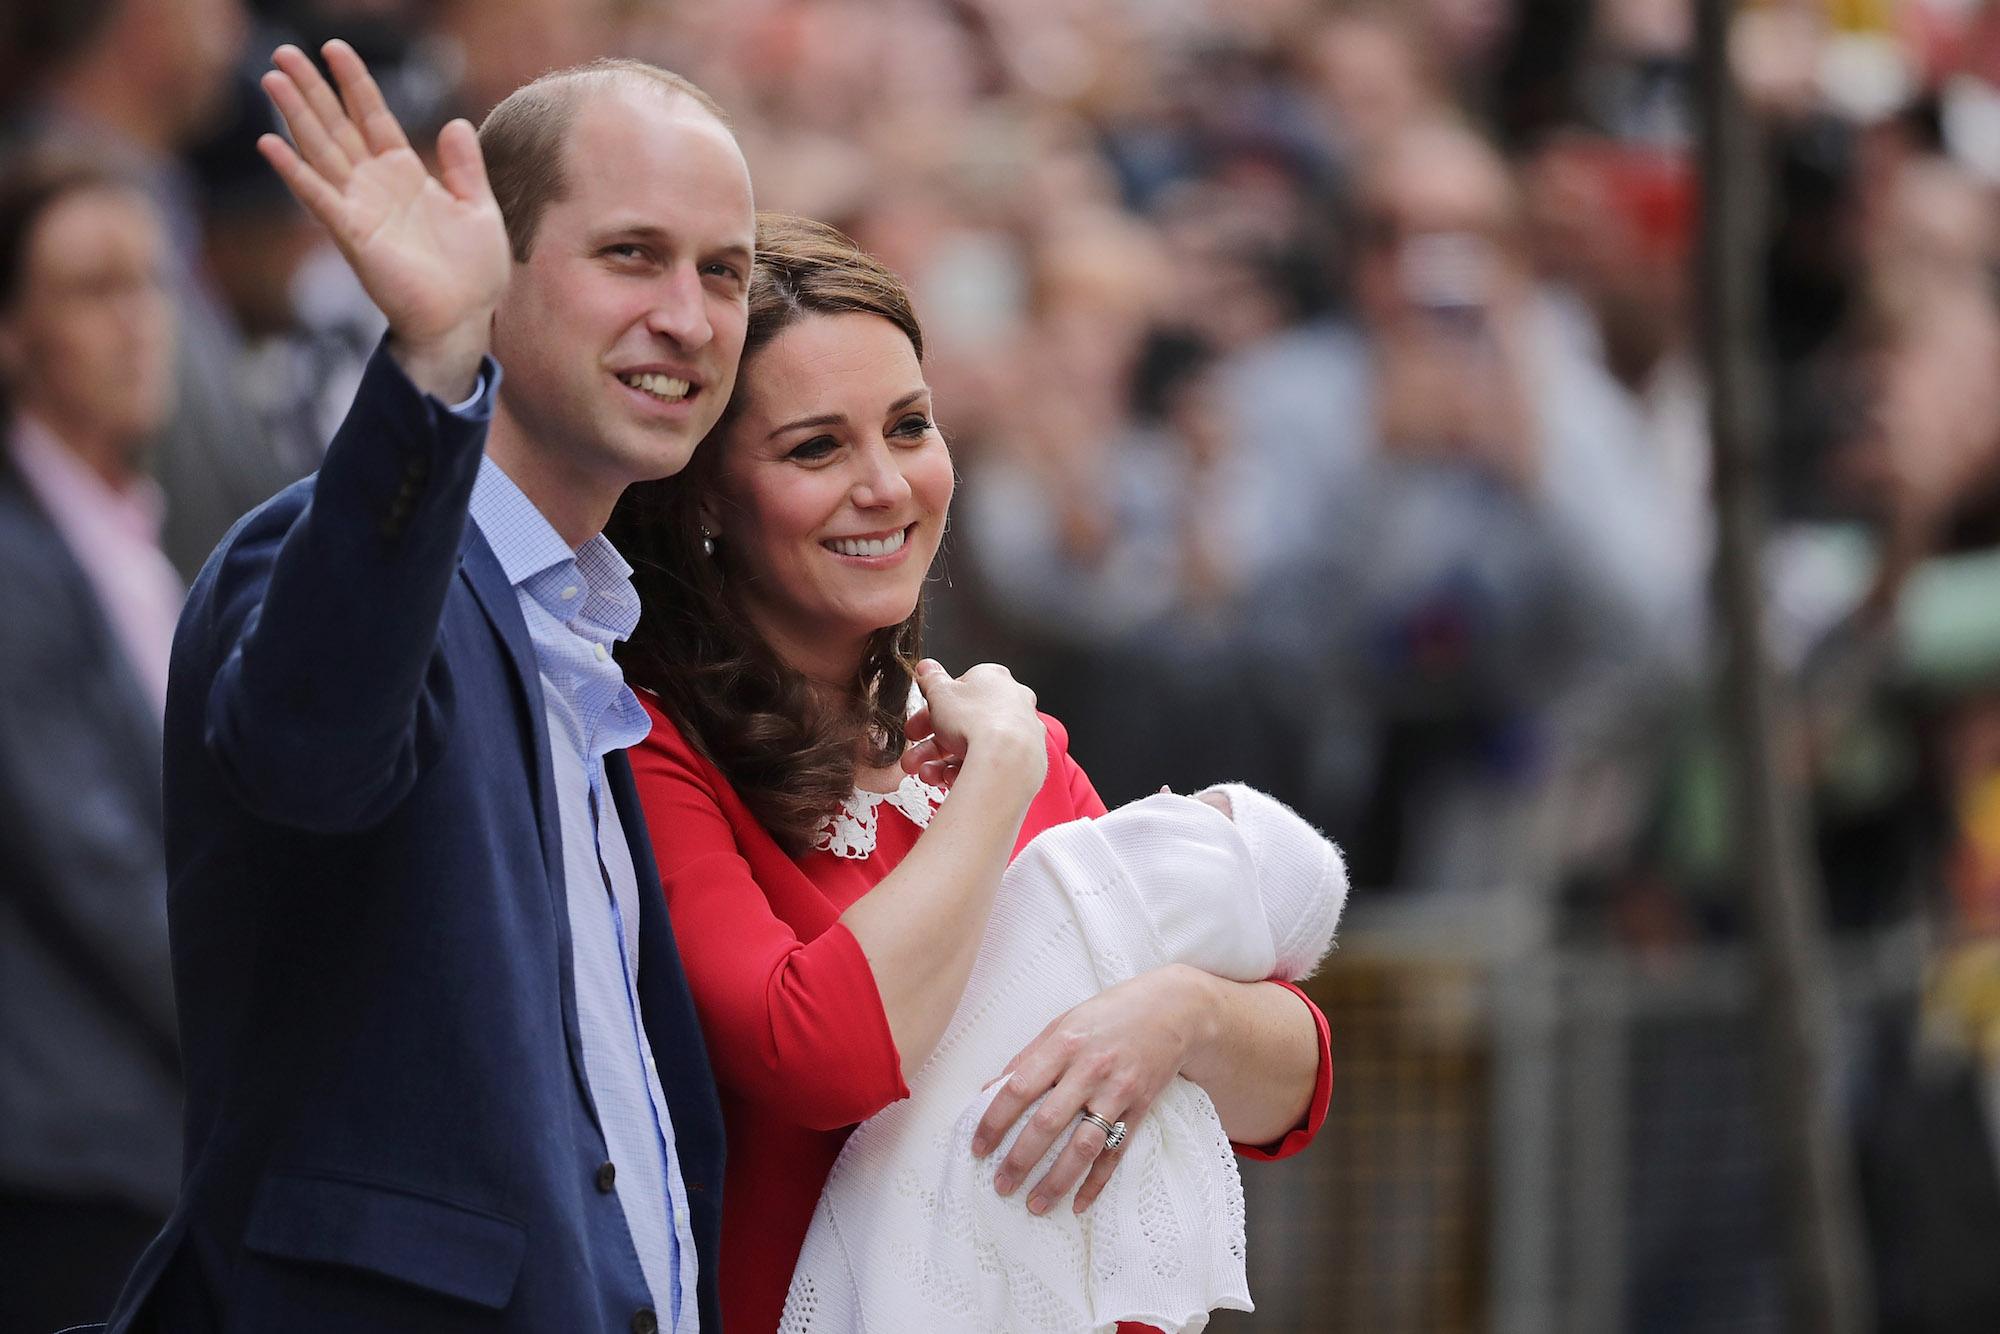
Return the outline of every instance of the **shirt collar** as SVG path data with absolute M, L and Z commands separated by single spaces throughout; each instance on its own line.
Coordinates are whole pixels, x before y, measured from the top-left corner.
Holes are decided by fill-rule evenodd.
M 630 582 L 632 569 L 601 532 L 573 551 L 521 488 L 489 457 L 482 459 L 470 503 L 471 514 L 512 586 L 525 592 L 560 622 L 574 624 L 583 620 L 618 639 L 628 638 L 639 618 L 639 602 Z
M 162 492 L 153 479 L 139 474 L 123 489 L 112 486 L 66 447 L 41 423 L 25 413 L 17 416 L 9 442 L 15 465 L 45 508 L 67 519 L 83 519 L 110 526 L 137 541 L 156 546 L 160 540 L 165 508 Z

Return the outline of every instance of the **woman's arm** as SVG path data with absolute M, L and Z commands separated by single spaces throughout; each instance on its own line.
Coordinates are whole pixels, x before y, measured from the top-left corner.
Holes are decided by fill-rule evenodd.
M 964 757 L 954 789 L 902 865 L 816 933 L 809 923 L 829 906 L 776 844 L 741 845 L 733 825 L 751 821 L 724 781 L 665 720 L 632 759 L 677 939 L 719 1080 L 740 1097 L 785 1109 L 803 1125 L 828 1128 L 852 1124 L 906 1093 L 900 1072 L 918 1068 L 940 1036 L 964 988 L 991 903 L 1029 802 L 1041 783 L 1052 742 L 1027 692 L 999 668 L 974 668 L 957 681 L 931 666 L 922 678 L 941 745 Z
M 1049 737 L 1034 708 L 1034 695 L 998 666 L 978 665 L 956 680 L 928 661 L 917 673 L 928 707 L 913 724 L 931 728 L 932 740 L 913 749 L 905 764 L 915 770 L 926 756 L 942 752 L 962 758 L 950 794 L 900 865 L 844 912 L 840 920 L 859 943 L 873 973 L 906 1075 L 921 1066 L 943 1035 L 970 976 L 992 903 L 1028 808 L 1047 774 Z

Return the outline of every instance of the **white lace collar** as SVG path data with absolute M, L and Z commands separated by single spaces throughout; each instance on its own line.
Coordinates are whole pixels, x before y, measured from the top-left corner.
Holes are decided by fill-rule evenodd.
M 920 829 L 926 828 L 947 794 L 945 789 L 922 781 L 914 774 L 906 774 L 894 792 L 882 793 L 858 788 L 845 798 L 815 837 L 813 846 L 839 857 L 860 860 L 871 856 L 877 847 L 877 826 L 880 807 L 887 803 Z

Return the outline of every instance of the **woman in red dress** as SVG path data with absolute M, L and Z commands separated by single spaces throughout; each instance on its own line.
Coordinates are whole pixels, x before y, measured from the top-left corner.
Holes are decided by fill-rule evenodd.
M 953 677 L 921 654 L 921 586 L 939 543 L 955 481 L 921 368 L 922 335 L 898 279 L 833 230 L 798 218 L 761 219 L 741 377 L 725 415 L 681 476 L 632 489 L 614 517 L 609 536 L 632 564 L 645 613 L 620 662 L 654 717 L 653 735 L 631 756 L 672 920 L 721 1091 L 728 1138 L 720 1280 L 725 1321 L 734 1334 L 774 1331 L 819 1192 L 851 1126 L 898 1099 L 945 1029 L 967 981 L 998 880 L 1012 854 L 1043 828 L 1104 812 L 1054 720 L 1034 712 L 1033 694 L 991 663 Z M 1279 1158 L 1302 1147 L 1323 1119 L 1331 1080 L 1325 1018 L 1292 987 L 1231 982 L 1178 966 L 1135 976 L 1057 1019 L 1013 1061 L 974 1146 L 987 1152 L 1038 1098 L 1027 1128 L 994 1171 L 1001 1194 L 1025 1191 L 1027 1209 L 1087 1208 L 1119 1161 L 1096 1121 L 1136 1123 L 1173 1076 L 1201 1085 L 1244 1154 Z M 1068 1139 L 1044 1177 L 1026 1179 L 1047 1149 Z M 906 718 L 913 683 L 925 704 Z

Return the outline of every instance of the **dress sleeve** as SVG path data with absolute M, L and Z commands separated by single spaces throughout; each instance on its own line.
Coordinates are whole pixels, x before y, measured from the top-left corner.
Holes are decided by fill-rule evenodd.
M 1273 979 L 1267 985 L 1281 986 L 1293 992 L 1311 1012 L 1315 1023 L 1319 1052 L 1318 1072 L 1309 1104 L 1301 1123 L 1276 1141 L 1260 1146 L 1237 1144 L 1233 1145 L 1239 1155 L 1255 1161 L 1273 1161 L 1294 1155 L 1310 1144 L 1320 1131 L 1328 1114 L 1332 1083 L 1332 1067 L 1329 1023 L 1323 1012 L 1292 982 Z
M 1044 712 L 1041 716 L 1051 740 L 1052 781 L 1044 789 L 1057 788 L 1067 795 L 1069 818 L 1096 818 L 1107 813 L 1106 805 L 1081 767 L 1069 752 L 1067 731 L 1062 723 Z
M 809 941 L 779 916 L 738 840 L 723 801 L 721 776 L 689 746 L 672 724 L 654 712 L 654 733 L 630 755 L 680 953 L 719 1083 L 734 1095 L 814 1129 L 831 1130 L 858 1122 L 909 1094 L 877 986 L 856 938 L 836 920 Z M 802 872 L 772 851 L 770 874 L 798 876 L 794 891 L 811 892 Z

